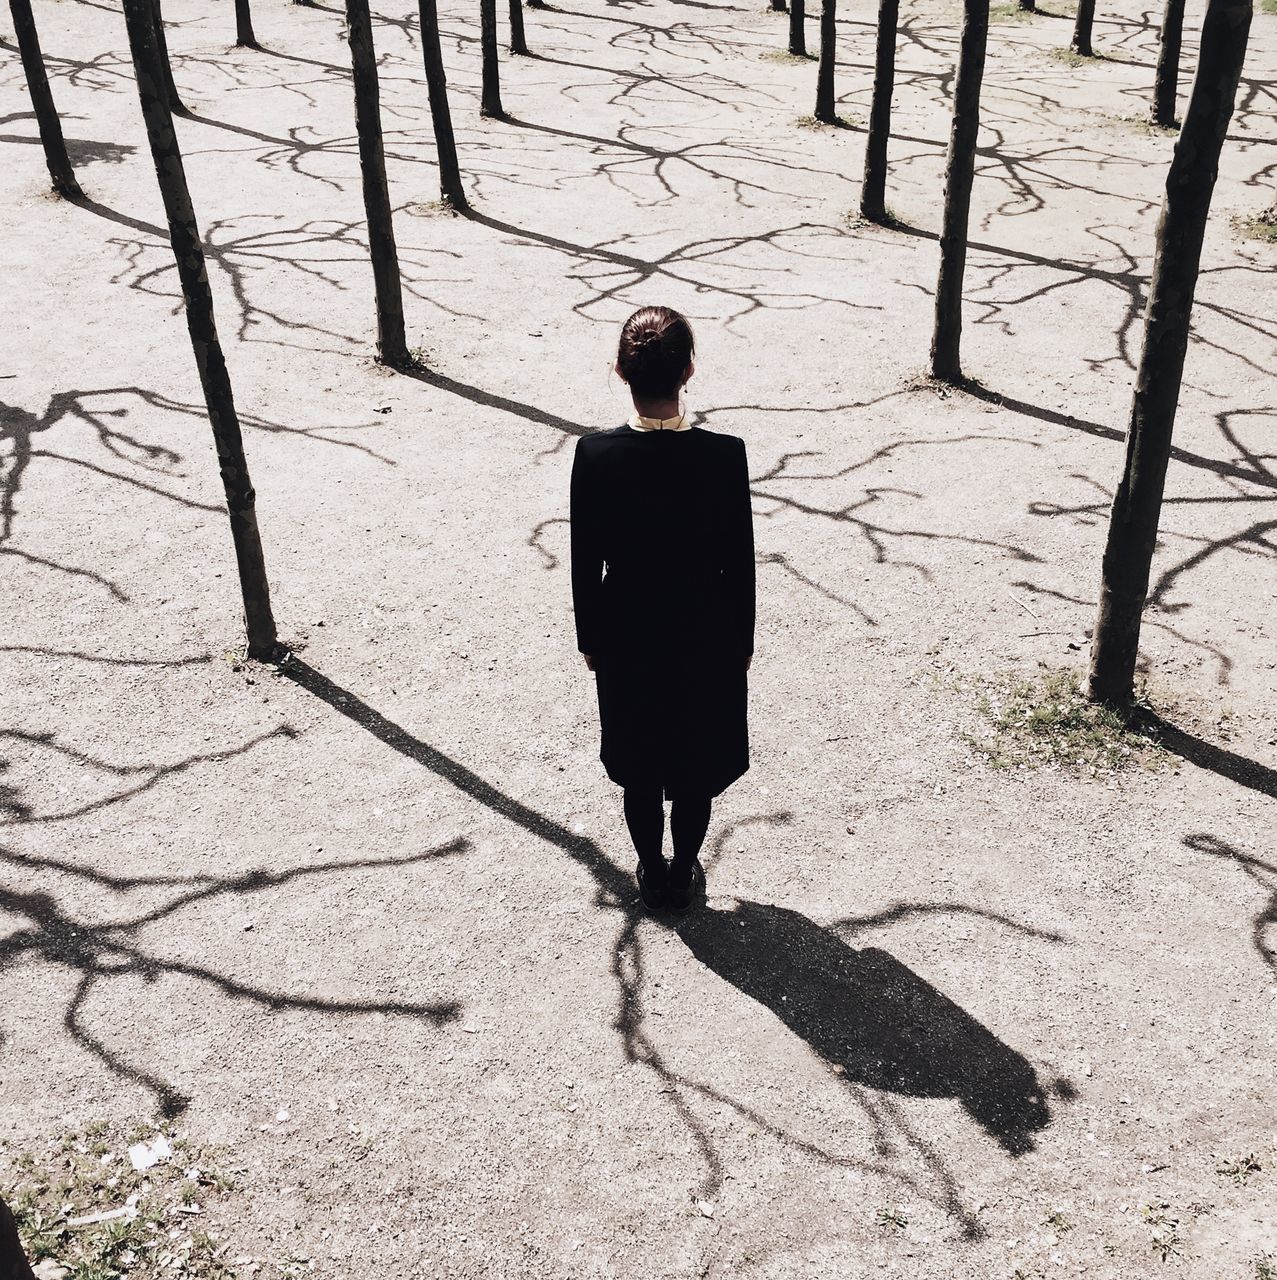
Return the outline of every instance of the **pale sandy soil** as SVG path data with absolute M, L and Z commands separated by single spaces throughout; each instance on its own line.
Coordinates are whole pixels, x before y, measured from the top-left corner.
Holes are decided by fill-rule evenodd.
M 908 389 L 925 366 L 957 8 L 906 4 L 889 203 L 913 231 L 854 226 L 864 132 L 804 130 L 815 70 L 759 58 L 783 44 L 783 19 L 750 5 L 662 0 L 528 12 L 534 59 L 505 59 L 506 124 L 478 120 L 475 15 L 445 6 L 446 53 L 475 221 L 440 216 L 412 5 L 382 5 L 377 31 L 410 331 L 434 373 L 416 381 L 370 363 L 372 307 L 340 14 L 258 0 L 259 53 L 233 49 L 230 5 L 167 0 L 177 80 L 199 118 L 179 124 L 255 479 L 279 625 L 311 670 L 300 682 L 231 664 L 241 637 L 228 529 L 118 15 L 111 5 L 42 0 L 36 12 L 89 205 L 51 200 L 10 40 L 2 70 L 4 513 L 0 629 L 7 823 L 0 874 L 0 1114 L 17 1145 L 102 1118 L 158 1117 L 245 1168 L 228 1229 L 267 1274 L 298 1254 L 325 1276 L 780 1277 L 1249 1277 L 1277 1243 L 1277 731 L 1274 727 L 1274 247 L 1234 239 L 1228 219 L 1271 203 L 1277 154 L 1277 19 L 1260 14 L 1215 198 L 1144 644 L 1152 691 L 1204 745 L 1163 771 L 1119 779 L 989 771 L 962 743 L 971 675 L 1083 663 L 1170 138 L 1142 128 L 1157 40 L 1152 8 L 1102 9 L 1095 38 L 1109 58 L 1074 70 L 1052 56 L 1071 26 L 1059 13 L 993 27 L 968 284 L 965 364 L 993 399 Z M 714 810 L 708 911 L 679 929 L 637 917 L 618 794 L 598 764 L 593 685 L 573 646 L 567 566 L 567 482 L 575 435 L 618 422 L 624 399 L 605 371 L 618 321 L 647 301 L 686 308 L 701 342 L 690 403 L 704 425 L 745 437 L 755 480 L 760 632 L 751 681 L 753 767 Z M 857 122 L 867 113 L 873 8 L 858 0 L 841 13 L 840 109 Z M 1179 1221 L 1180 1251 L 1159 1262 L 1144 1208 Z M 1263 1170 L 1236 1187 L 1216 1165 L 1253 1151 Z M 1192 3 L 1184 58 L 1186 88 L 1202 6 Z

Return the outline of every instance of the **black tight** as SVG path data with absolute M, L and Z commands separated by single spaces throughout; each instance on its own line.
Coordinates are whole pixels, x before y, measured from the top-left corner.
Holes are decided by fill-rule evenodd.
M 663 790 L 660 786 L 626 787 L 623 793 L 624 816 L 638 857 L 645 870 L 659 875 L 664 873 L 665 866 L 661 851 L 664 832 Z M 708 828 L 712 799 L 708 796 L 685 796 L 672 800 L 670 814 L 670 829 L 673 848 L 672 870 L 686 871 L 699 853 Z

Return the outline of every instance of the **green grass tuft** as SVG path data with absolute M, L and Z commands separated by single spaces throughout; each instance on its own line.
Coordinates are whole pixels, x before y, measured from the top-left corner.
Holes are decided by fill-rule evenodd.
M 971 749 L 993 769 L 1057 768 L 1086 774 L 1111 773 L 1137 765 L 1153 768 L 1167 756 L 1153 731 L 1144 726 L 1151 709 L 1137 701 L 1129 715 L 1087 700 L 1076 672 L 1045 669 L 1032 677 L 1006 676 L 999 680 L 973 679 L 976 690 L 975 709 L 991 729 L 991 733 L 961 735 Z
M 816 60 L 816 55 L 812 54 L 797 55 L 785 50 L 768 50 L 759 54 L 760 60 L 781 64 L 794 65 L 804 65 Z

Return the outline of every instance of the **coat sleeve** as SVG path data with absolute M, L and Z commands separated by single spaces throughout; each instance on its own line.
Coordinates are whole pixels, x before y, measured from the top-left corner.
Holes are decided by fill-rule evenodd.
M 752 505 L 746 447 L 742 439 L 734 437 L 727 503 L 726 558 L 723 569 L 731 627 L 733 648 L 744 656 L 753 652 L 756 608 L 755 563 Z
M 571 577 L 576 634 L 579 651 L 590 656 L 597 652 L 601 629 L 603 555 L 594 470 L 584 447 L 586 437 L 579 437 L 576 445 L 570 483 L 570 547 Z

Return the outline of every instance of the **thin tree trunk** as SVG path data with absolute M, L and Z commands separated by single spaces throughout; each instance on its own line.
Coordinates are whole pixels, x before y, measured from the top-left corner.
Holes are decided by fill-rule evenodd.
M 1092 645 L 1088 692 L 1091 699 L 1121 706 L 1132 698 L 1142 612 L 1146 598 L 1186 351 L 1203 239 L 1223 142 L 1230 124 L 1252 16 L 1252 0 L 1209 0 L 1202 30 L 1198 67 L 1166 182 L 1166 190 L 1159 218 L 1142 347 L 1127 432 L 1123 473 L 1114 498 L 1103 561 L 1099 607 Z
M 1071 41 L 1071 47 L 1077 54 L 1087 57 L 1093 57 L 1092 32 L 1095 10 L 1095 0 L 1078 0 L 1074 29 Z
M 481 89 L 480 116 L 501 119 L 505 116 L 500 94 L 496 0 L 479 0 L 481 25 Z
M 953 113 L 946 168 L 945 199 L 940 245 L 940 263 L 935 306 L 935 321 L 931 350 L 932 377 L 954 384 L 962 379 L 960 352 L 962 301 L 970 202 L 979 124 L 981 88 L 987 41 L 989 0 L 964 0 L 964 19 L 954 93 Z
M 1155 75 L 1154 98 L 1151 116 L 1152 123 L 1164 127 L 1174 127 L 1175 119 L 1179 61 L 1181 48 L 1185 0 L 1166 0 L 1159 44 L 1159 52 Z
M 788 50 L 790 54 L 796 57 L 807 57 L 805 38 L 805 0 L 790 0 L 789 9 L 789 37 Z
M 189 114 L 179 94 L 173 77 L 167 44 L 160 0 L 150 0 L 151 13 L 155 36 L 155 43 L 159 60 L 159 90 L 164 96 L 166 105 L 170 112 L 182 115 Z
M 79 199 L 83 194 L 76 178 L 67 150 L 48 80 L 31 7 L 30 0 L 10 0 L 11 13 L 27 84 L 53 189 L 60 196 Z
M 13 1215 L 7 1204 L 0 1198 L 0 1276 L 5 1280 L 34 1280 L 34 1276 L 22 1247 Z
M 551 7 L 543 0 L 526 0 L 526 7 L 542 10 L 546 10 Z
M 406 342 L 401 283 L 386 172 L 379 102 L 379 87 L 368 0 L 345 0 L 362 181 L 377 310 L 377 349 L 379 361 L 395 367 L 410 363 Z
M 886 223 L 885 190 L 897 37 L 899 0 L 880 0 L 877 27 L 875 72 L 866 146 L 861 203 L 862 216 L 874 223 Z
M 142 111 L 165 210 L 185 304 L 188 327 L 214 439 L 227 502 L 244 607 L 249 657 L 270 658 L 276 647 L 276 632 L 255 508 L 255 493 L 249 474 L 229 376 L 216 329 L 213 302 L 200 237 L 187 186 L 181 154 L 163 87 L 163 73 L 150 0 L 124 0 L 124 11 Z
M 786 4 L 785 0 L 770 0 L 769 7 L 771 11 L 778 12 L 784 12 L 786 9 Z
M 511 54 L 521 56 L 529 54 L 524 27 L 523 9 L 522 0 L 509 0 L 510 43 L 509 48 Z
M 1032 12 L 1036 12 L 1036 5 L 1035 0 L 1019 0 L 1019 4 L 1018 6 L 1021 11 Z
M 251 9 L 251 0 L 235 0 L 235 9 L 237 36 L 237 46 L 256 48 L 257 43 L 252 24 Z
M 436 143 L 442 201 L 457 210 L 464 211 L 469 208 L 462 184 L 446 86 L 446 76 L 442 57 L 436 0 L 419 0 L 420 35 L 429 102 Z
M 834 76 L 836 52 L 836 0 L 822 0 L 820 23 L 820 50 L 817 77 L 817 88 L 815 118 L 825 123 L 837 124 Z

